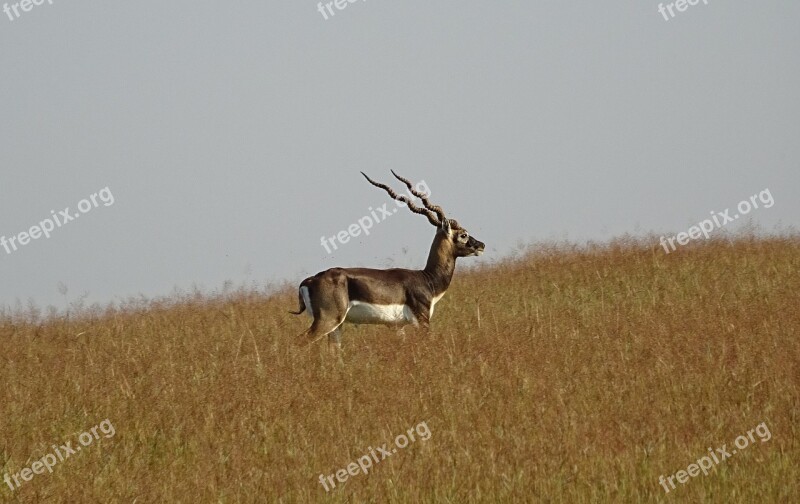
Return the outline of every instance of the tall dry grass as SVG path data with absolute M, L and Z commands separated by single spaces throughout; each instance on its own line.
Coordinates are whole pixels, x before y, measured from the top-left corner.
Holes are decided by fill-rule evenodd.
M 485 268 L 459 271 L 447 296 L 437 305 L 431 334 L 402 336 L 379 326 L 346 329 L 342 362 L 328 357 L 324 342 L 305 352 L 292 345 L 309 320 L 285 313 L 297 304 L 294 287 L 270 296 L 245 292 L 213 298 L 200 296 L 33 322 L 10 316 L 0 323 L 0 475 L 17 471 L 108 417 L 117 435 L 99 441 L 13 492 L 0 481 L 0 499 L 4 502 L 590 502 L 799 502 L 800 238 L 788 237 L 722 239 L 667 254 L 651 241 L 621 240 L 599 246 L 539 245 L 530 252 Z M 319 473 L 330 474 L 424 420 L 432 433 L 327 494 L 318 480 Z M 713 447 L 732 446 L 734 438 L 765 421 L 773 438 L 751 446 L 666 495 L 657 478 L 685 468 Z

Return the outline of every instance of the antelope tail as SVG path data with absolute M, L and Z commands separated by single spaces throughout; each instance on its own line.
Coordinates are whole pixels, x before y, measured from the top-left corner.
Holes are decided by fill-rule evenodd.
M 291 311 L 289 311 L 289 313 L 295 315 L 299 315 L 303 313 L 306 309 L 306 306 L 301 293 L 298 290 L 299 306 L 299 311 L 295 312 Z

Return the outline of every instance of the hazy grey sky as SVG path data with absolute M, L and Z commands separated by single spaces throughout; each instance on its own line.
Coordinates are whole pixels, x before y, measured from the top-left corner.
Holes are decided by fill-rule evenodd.
M 708 0 L 665 22 L 655 1 L 356 1 L 326 21 L 314 1 L 260 2 L 145 1 L 129 2 L 48 0 L 13 20 L 0 12 L 0 160 L 0 236 L 12 237 L 67 207 L 76 214 L 78 201 L 108 187 L 114 199 L 9 254 L 0 247 L 0 306 L 27 300 L 64 307 L 57 285 L 66 284 L 70 301 L 87 292 L 89 302 L 107 302 L 137 294 L 166 295 L 176 288 L 300 279 L 330 266 L 422 266 L 434 231 L 424 218 L 403 210 L 328 255 L 319 238 L 334 235 L 389 200 L 361 178 L 360 170 L 388 183 L 391 169 L 428 184 L 437 203 L 487 245 L 487 254 L 471 264 L 507 255 L 520 241 L 605 239 L 624 233 L 677 232 L 768 187 L 775 205 L 748 215 L 764 228 L 797 224 L 800 150 L 800 3 L 793 1 Z

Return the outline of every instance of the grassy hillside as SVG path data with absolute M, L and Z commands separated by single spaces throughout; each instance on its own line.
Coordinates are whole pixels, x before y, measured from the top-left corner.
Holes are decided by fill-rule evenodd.
M 430 335 L 398 334 L 384 327 L 347 327 L 342 362 L 329 358 L 324 340 L 307 352 L 293 344 L 309 319 L 286 314 L 298 304 L 294 287 L 269 296 L 246 292 L 215 299 L 197 297 L 38 323 L 8 319 L 0 323 L 0 475 L 18 472 L 66 442 L 108 419 L 116 433 L 100 439 L 14 490 L 0 480 L 0 502 L 605 502 L 798 502 L 800 498 L 800 238 L 741 238 L 731 242 L 718 240 L 666 254 L 654 241 L 620 241 L 597 247 L 537 246 L 529 253 L 486 268 L 458 271 L 452 288 L 436 308 Z M 416 427 L 414 442 L 326 493 L 318 476 L 333 474 L 386 443 L 391 450 L 396 436 Z M 734 440 L 750 431 L 754 439 L 732 456 L 667 493 L 658 480 L 685 469 L 714 448 L 735 449 Z M 763 441 L 752 431 L 763 422 L 772 437 Z

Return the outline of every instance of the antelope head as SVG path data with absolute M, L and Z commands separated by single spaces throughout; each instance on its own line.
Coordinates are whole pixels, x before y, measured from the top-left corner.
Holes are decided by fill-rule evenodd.
M 375 181 L 361 171 L 369 183 L 386 191 L 392 198 L 405 204 L 412 212 L 426 216 L 429 222 L 438 229 L 431 252 L 437 251 L 439 255 L 449 255 L 454 259 L 459 257 L 480 256 L 484 252 L 485 244 L 471 236 L 467 230 L 459 225 L 456 220 L 447 218 L 443 210 L 440 206 L 432 204 L 426 194 L 415 189 L 411 181 L 399 175 L 392 170 L 392 174 L 406 186 L 411 194 L 420 199 L 424 208 L 417 207 L 406 195 L 399 195 L 387 185 Z

